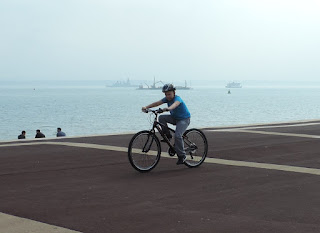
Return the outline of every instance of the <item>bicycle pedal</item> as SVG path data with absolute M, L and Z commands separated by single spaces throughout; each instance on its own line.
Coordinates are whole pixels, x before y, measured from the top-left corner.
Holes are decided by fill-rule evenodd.
M 176 152 L 170 148 L 168 149 L 168 153 L 171 157 L 175 156 Z

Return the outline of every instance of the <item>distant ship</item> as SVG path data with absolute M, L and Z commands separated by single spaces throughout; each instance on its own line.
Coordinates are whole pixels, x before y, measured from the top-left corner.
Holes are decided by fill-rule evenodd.
M 132 85 L 130 82 L 129 78 L 128 77 L 127 81 L 118 81 L 112 85 L 110 86 L 107 87 L 136 87 L 139 85 Z
M 154 77 L 154 81 L 153 84 L 149 86 L 149 85 L 145 83 L 145 85 L 141 84 L 137 89 L 138 90 L 157 90 L 162 89 L 163 86 L 159 86 L 155 86 L 157 85 L 155 84 L 162 83 L 162 85 L 163 85 L 165 84 L 161 81 L 157 81 L 157 83 Z M 187 82 L 185 80 L 185 86 L 176 86 L 174 87 L 178 90 L 189 90 L 192 88 L 187 86 Z
M 241 83 L 235 82 L 230 82 L 224 87 L 229 88 L 242 88 Z
M 163 84 L 163 82 L 162 81 L 158 81 L 156 82 L 155 78 L 154 76 L 154 81 L 152 85 L 149 86 L 149 85 L 145 83 L 145 87 L 143 84 L 139 85 L 140 86 L 136 89 L 139 90 L 158 90 L 162 88 L 162 86 L 156 86 L 157 83 L 161 83 Z
M 176 89 L 179 90 L 189 90 L 192 88 L 187 86 L 187 82 L 185 80 L 185 86 L 176 86 Z

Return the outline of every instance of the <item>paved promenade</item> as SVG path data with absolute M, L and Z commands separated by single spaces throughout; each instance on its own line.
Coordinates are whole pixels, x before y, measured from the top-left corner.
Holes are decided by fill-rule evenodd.
M 265 232 L 297 233 L 320 232 L 320 120 L 316 121 L 281 123 L 277 124 L 203 129 L 208 139 L 209 145 L 208 159 L 199 168 L 191 169 L 183 165 L 176 166 L 176 158 L 162 157 L 157 167 L 149 173 L 141 174 L 132 168 L 127 157 L 127 147 L 133 134 L 69 138 L 24 140 L 0 143 L 0 233 L 68 233 L 77 232 L 92 233 L 121 232 L 139 233 L 144 232 L 160 233 L 191 232 L 230 232 L 234 233 Z

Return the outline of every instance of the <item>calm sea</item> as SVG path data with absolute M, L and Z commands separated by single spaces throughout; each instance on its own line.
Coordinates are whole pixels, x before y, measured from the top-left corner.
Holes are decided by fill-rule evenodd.
M 0 141 L 16 139 L 22 130 L 27 131 L 27 138 L 34 138 L 36 129 L 40 129 L 49 139 L 55 137 L 57 127 L 59 127 L 69 136 L 91 135 L 130 132 L 151 128 L 150 117 L 140 111 L 141 107 L 164 97 L 163 92 L 155 90 L 137 90 L 133 88 L 88 87 L 75 88 L 71 87 L 65 88 L 58 87 L 54 88 L 0 88 Z M 299 120 L 320 119 L 320 88 L 252 88 L 231 89 L 231 94 L 227 93 L 229 89 L 223 88 L 195 87 L 191 90 L 181 90 L 176 92 L 186 103 L 192 115 L 190 127 L 211 127 L 218 126 L 277 122 Z

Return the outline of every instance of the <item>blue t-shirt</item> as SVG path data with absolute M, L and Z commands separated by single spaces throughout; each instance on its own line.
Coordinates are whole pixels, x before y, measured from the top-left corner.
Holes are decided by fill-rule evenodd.
M 169 108 L 175 101 L 179 101 L 180 103 L 174 110 L 170 111 L 171 114 L 174 119 L 179 120 L 186 119 L 191 117 L 191 115 L 186 105 L 182 99 L 178 96 L 175 96 L 173 100 L 169 101 L 166 98 L 166 97 L 162 99 L 163 104 L 164 103 L 167 103 Z
M 67 135 L 63 132 L 61 131 L 60 131 L 57 133 L 57 137 L 63 137 Z

